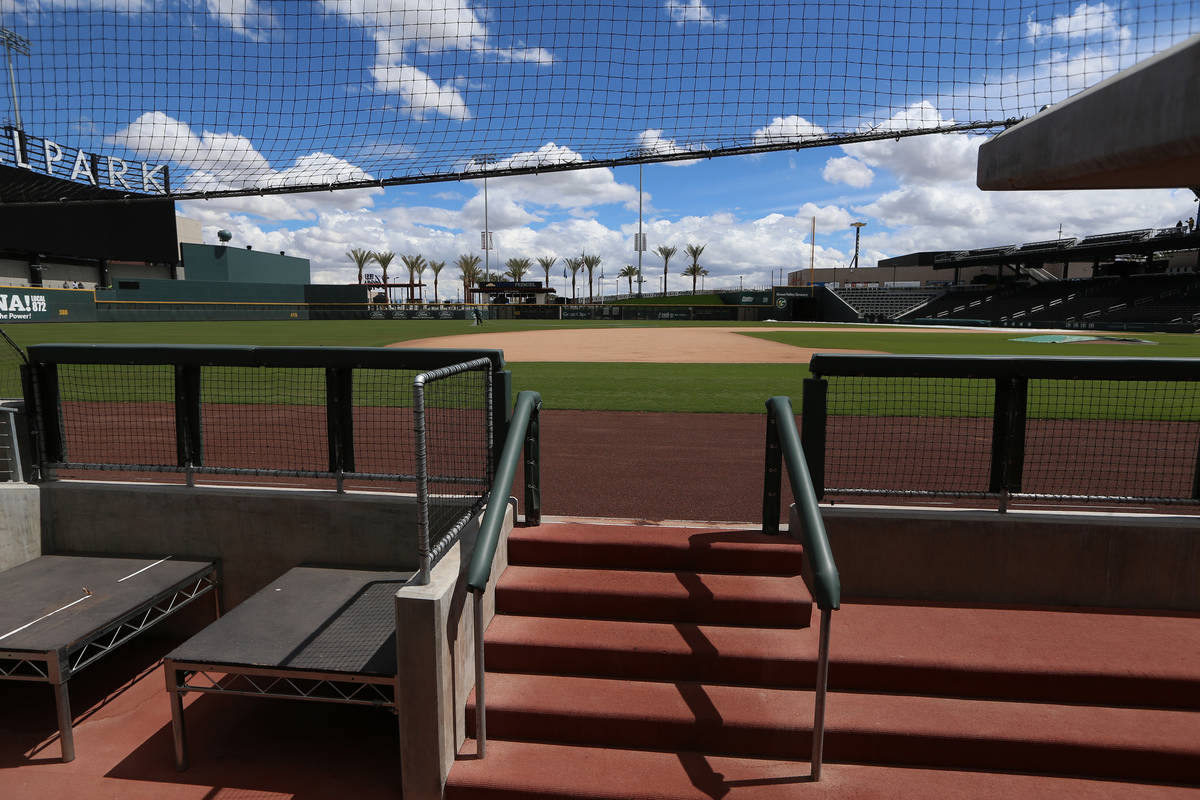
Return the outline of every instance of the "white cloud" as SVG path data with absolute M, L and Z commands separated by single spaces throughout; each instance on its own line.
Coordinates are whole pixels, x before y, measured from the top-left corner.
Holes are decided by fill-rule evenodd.
M 0 0 L 0 11 L 15 13 L 32 13 L 42 10 L 60 9 L 65 10 L 98 10 L 116 12 L 129 12 L 134 13 L 152 9 L 153 5 L 152 0 Z
M 401 64 L 378 64 L 371 70 L 377 86 L 383 92 L 397 95 L 418 119 L 432 112 L 457 120 L 470 119 L 470 113 L 464 100 L 457 90 L 439 85 L 425 73 L 414 67 Z
M 686 147 L 677 143 L 674 139 L 663 137 L 661 129 L 646 129 L 637 136 L 637 146 L 640 151 L 655 155 L 669 155 L 702 151 L 707 148 L 699 147 Z M 687 159 L 685 160 L 667 161 L 662 163 L 672 166 L 685 166 L 695 164 L 700 159 Z
M 204 0 L 209 14 L 228 25 L 232 30 L 253 40 L 258 41 L 264 38 L 263 30 L 271 26 L 272 12 L 255 0 Z
M 831 183 L 842 183 L 857 188 L 864 188 L 870 185 L 874 178 L 874 172 L 863 162 L 855 158 L 847 156 L 847 157 L 832 158 L 827 161 L 822 172 L 822 178 Z
M 1025 31 L 1026 37 L 1032 40 L 1048 37 L 1052 37 L 1073 40 L 1096 38 L 1112 38 L 1127 39 L 1131 34 L 1129 28 L 1120 24 L 1118 10 L 1104 2 L 1089 4 L 1085 2 L 1078 5 L 1070 15 L 1058 15 L 1045 23 L 1035 20 L 1032 13 L 1026 18 Z
M 275 170 L 247 138 L 233 133 L 193 132 L 189 126 L 161 112 L 147 112 L 105 140 L 110 144 L 125 148 L 146 160 L 171 162 L 190 171 L 176 190 L 186 192 L 215 192 L 253 187 L 299 186 L 370 180 L 371 176 L 356 165 L 330 154 L 317 152 L 300 157 L 290 167 Z M 223 209 L 236 210 L 278 220 L 311 218 L 317 209 L 333 207 L 354 207 L 371 204 L 373 196 L 382 193 L 381 188 L 246 198 L 219 201 Z
M 196 171 L 209 173 L 244 186 L 255 185 L 274 172 L 267 161 L 247 138 L 231 133 L 216 133 L 204 131 L 198 136 L 185 124 L 159 111 L 143 113 L 126 127 L 106 139 L 108 143 L 126 148 L 144 159 L 169 161 Z
M 701 0 L 667 0 L 664 7 L 673 21 L 677 24 L 683 25 L 688 23 L 706 25 L 720 25 L 726 21 L 724 17 L 716 17 L 710 8 Z
M 978 149 L 986 137 L 967 134 L 949 133 L 881 139 L 844 145 L 840 148 L 847 155 L 870 167 L 886 169 L 899 177 L 916 180 L 954 180 L 969 175 L 973 181 Z M 899 131 L 935 128 L 954 123 L 952 119 L 944 118 L 930 101 L 921 101 L 895 113 L 872 130 Z M 822 174 L 827 181 L 836 182 L 829 174 Z M 841 180 L 853 186 L 864 186 L 870 184 L 857 184 Z
M 826 131 L 822 128 L 797 115 L 792 115 L 785 117 L 777 117 L 769 124 L 756 130 L 753 135 L 753 141 L 755 145 L 768 145 L 788 143 L 800 143 L 814 139 L 826 137 Z
M 502 44 L 489 34 L 484 23 L 469 5 L 451 0 L 321 0 L 326 11 L 351 25 L 360 27 L 374 40 L 377 50 L 376 62 L 372 72 L 378 91 L 397 95 L 418 119 L 431 112 L 458 120 L 470 119 L 470 114 L 461 95 L 451 86 L 453 79 L 439 83 L 413 64 L 416 57 L 451 50 L 462 50 L 495 60 L 549 64 L 553 62 L 552 54 L 542 48 L 525 46 L 520 40 Z

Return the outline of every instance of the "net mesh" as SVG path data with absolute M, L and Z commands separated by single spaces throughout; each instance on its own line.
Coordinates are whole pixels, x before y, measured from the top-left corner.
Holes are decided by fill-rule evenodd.
M 1033 494 L 1190 498 L 1200 453 L 1200 383 L 1179 381 L 1031 381 L 1022 490 Z
M 825 486 L 846 489 L 951 493 L 987 492 L 989 480 L 994 381 L 978 379 L 961 379 L 829 377 Z
M 63 364 L 58 366 L 62 436 L 66 461 L 80 463 L 143 465 L 147 466 L 174 465 L 177 459 L 174 395 L 174 368 L 168 365 L 115 365 Z
M 1055 380 L 1029 379 L 1026 392 L 1024 435 L 1015 437 L 1017 495 L 1032 495 L 1047 499 L 1091 498 L 1130 501 L 1195 503 L 1200 456 L 1200 380 Z M 828 382 L 824 486 L 830 495 L 877 494 L 981 495 L 993 491 L 994 379 L 934 378 L 875 378 L 830 376 Z
M 205 366 L 200 371 L 200 430 L 203 458 L 197 470 L 216 473 L 214 480 L 277 484 L 285 478 L 299 478 L 305 486 L 329 486 L 338 476 L 331 469 L 328 377 L 325 368 Z M 176 368 L 170 365 L 67 364 L 57 365 L 60 426 L 65 458 L 58 462 L 73 477 L 86 477 L 92 469 L 133 473 L 187 472 L 179 463 L 176 414 Z M 426 441 L 430 504 L 430 527 L 435 536 L 452 529 L 467 511 L 475 509 L 488 489 L 491 450 L 487 365 L 426 383 Z M 350 416 L 353 464 L 342 462 L 346 486 L 415 494 L 418 470 L 413 387 L 416 369 L 353 369 Z
M 426 460 L 428 476 L 429 524 L 432 538 L 449 530 L 469 511 L 476 507 L 490 480 L 489 467 L 487 394 L 485 390 L 486 373 L 480 369 L 459 373 L 427 383 L 425 389 Z
M 929 2 L 785 0 L 665 0 L 589 2 L 467 0 L 208 0 L 204 2 L 10 0 L 0 3 L 0 21 L 16 74 L 16 99 L 4 116 L 27 133 L 25 157 L 33 168 L 123 192 L 213 196 L 446 180 L 488 171 L 505 174 L 628 162 L 694 158 L 969 128 L 993 129 L 1064 98 L 1199 31 L 1200 5 L 1186 0 L 1134 0 L 1125 3 L 1031 0 L 933 0 Z M 17 163 L 12 136 L 0 137 L 3 164 Z M 142 165 L 168 164 L 170 171 L 143 176 Z

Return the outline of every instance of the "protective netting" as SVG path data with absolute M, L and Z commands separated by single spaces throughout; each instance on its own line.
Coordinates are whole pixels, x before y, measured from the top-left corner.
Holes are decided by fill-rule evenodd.
M 91 470 L 130 473 L 191 473 L 217 480 L 276 484 L 290 477 L 289 485 L 327 487 L 340 477 L 351 488 L 380 489 L 415 495 L 420 467 L 415 431 L 414 380 L 419 370 L 358 368 L 340 373 L 350 390 L 348 404 L 331 398 L 329 386 L 340 378 L 323 368 L 209 366 L 199 367 L 196 433 L 179 411 L 186 380 L 174 365 L 64 364 L 55 366 L 58 395 L 57 426 L 62 458 L 50 464 L 76 477 L 87 477 Z M 425 384 L 426 466 L 430 499 L 430 530 L 435 538 L 454 528 L 468 511 L 477 509 L 489 486 L 492 444 L 489 361 Z M 333 470 L 330 431 L 344 416 L 346 426 L 339 470 Z M 200 456 L 187 464 L 189 447 Z
M 830 377 L 828 395 L 825 486 L 878 492 L 985 493 L 989 487 L 994 382 L 986 379 L 880 378 Z
M 1138 498 L 1192 498 L 1200 459 L 1200 383 L 1189 381 L 1048 381 L 1030 382 L 1023 484 L 1026 493 L 1054 495 L 1127 496 Z
M 783 0 L 676 0 L 585 2 L 467 0 L 166 0 L 3 0 L 0 21 L 16 79 L 16 101 L 4 111 L 8 124 L 26 132 L 19 154 L 11 134 L 0 138 L 1 162 L 128 193 L 213 196 L 406 183 L 621 163 L 717 156 L 949 130 L 993 129 L 1089 86 L 1200 30 L 1200 5 L 1188 0 L 1134 0 L 1127 3 L 1029 0 L 933 0 L 926 2 Z
M 995 433 L 1006 413 L 997 401 L 994 378 L 898 378 L 829 376 L 828 381 L 824 486 L 828 495 L 913 495 L 982 496 L 1007 490 L 1014 496 L 1049 500 L 1090 499 L 1137 502 L 1200 503 L 1200 380 L 1063 380 L 1029 379 L 1023 405 L 1019 401 L 1006 437 Z
M 20 370 L 22 365 L 27 364 L 27 357 L 23 349 L 12 340 L 7 334 L 0 330 L 0 399 L 20 399 L 24 397 Z

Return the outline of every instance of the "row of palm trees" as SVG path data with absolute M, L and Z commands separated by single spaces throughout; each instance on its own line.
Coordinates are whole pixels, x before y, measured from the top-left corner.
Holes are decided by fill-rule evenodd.
M 453 263 L 460 270 L 466 298 L 471 287 L 483 280 L 497 280 L 507 277 L 519 282 L 533 267 L 531 259 L 524 257 L 509 258 L 505 263 L 506 271 L 501 274 L 485 274 L 480 267 L 481 258 L 473 254 L 462 254 Z M 421 255 L 401 255 L 400 260 L 409 273 L 410 295 L 412 299 L 412 284 L 419 284 L 423 294 L 422 276 L 427 268 L 434 273 L 434 299 L 438 298 L 438 280 L 446 262 L 438 261 L 426 261 Z M 572 297 L 576 297 L 576 282 L 578 273 L 583 269 L 587 273 L 589 303 L 593 301 L 594 272 L 602 262 L 601 256 L 584 252 L 577 257 L 565 257 L 563 261 L 571 276 Z M 388 268 L 397 255 L 391 251 L 373 251 L 353 247 L 346 255 L 357 265 L 359 285 L 363 282 L 363 269 L 372 262 L 379 264 L 384 284 L 388 284 Z M 696 294 L 696 280 L 710 273 L 700 265 L 700 258 L 706 246 L 688 243 L 685 247 L 685 253 L 692 263 L 681 273 L 692 278 L 692 293 Z M 653 251 L 663 259 L 663 281 L 665 289 L 670 259 L 677 254 L 677 247 L 663 245 Z M 544 272 L 548 288 L 551 271 L 559 259 L 555 256 L 542 256 L 535 260 Z M 627 279 L 632 294 L 632 280 L 640 273 L 637 267 L 626 265 L 619 273 L 619 277 Z
M 440 273 L 446 265 L 444 261 L 427 261 L 422 255 L 400 255 L 401 262 L 408 272 L 409 299 L 412 299 L 414 284 L 420 291 L 419 297 L 423 302 L 423 275 L 427 268 L 434 274 L 434 299 L 438 297 Z M 392 251 L 373 251 L 353 247 L 346 255 L 355 263 L 358 271 L 358 283 L 362 285 L 364 268 L 373 262 L 379 265 L 385 289 L 388 282 L 388 271 L 397 254 Z

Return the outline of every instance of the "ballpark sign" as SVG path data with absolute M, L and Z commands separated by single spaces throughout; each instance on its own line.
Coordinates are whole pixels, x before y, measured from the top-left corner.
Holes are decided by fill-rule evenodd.
M 52 177 L 88 184 L 97 188 L 164 195 L 170 192 L 168 165 L 131 161 L 111 156 L 103 156 L 62 145 L 51 140 L 30 136 L 16 128 L 9 128 L 0 148 L 0 165 L 14 166 Z
M 32 320 L 35 312 L 44 315 L 48 310 L 45 294 L 5 293 L 0 291 L 0 321 Z

